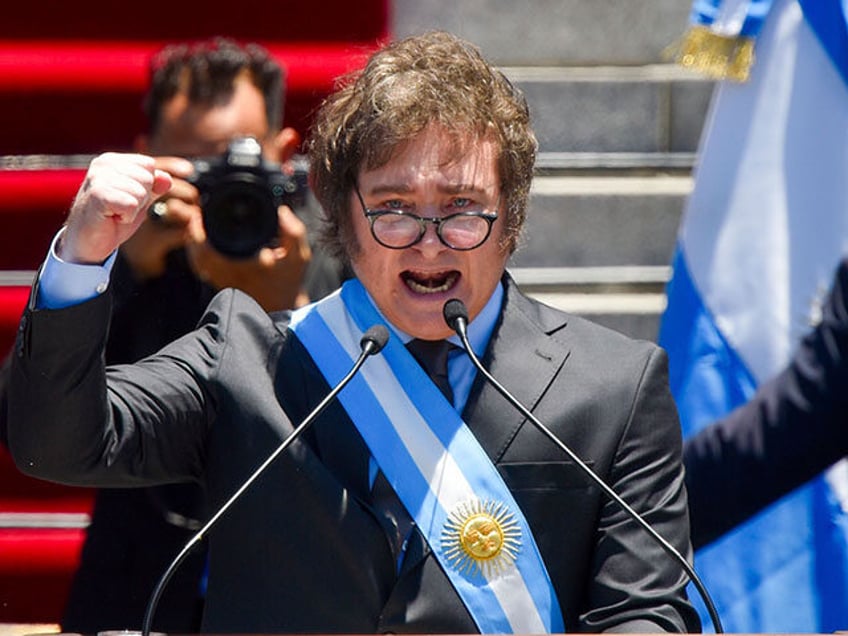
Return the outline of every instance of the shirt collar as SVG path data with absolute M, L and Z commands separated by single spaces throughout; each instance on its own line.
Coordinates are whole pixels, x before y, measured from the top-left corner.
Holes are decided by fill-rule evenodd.
M 475 353 L 480 357 L 485 351 L 499 316 L 504 294 L 503 284 L 500 280 L 491 296 L 478 315 L 468 326 L 468 339 Z M 366 295 L 369 301 L 380 316 L 404 344 L 408 343 L 414 337 L 399 329 L 386 319 L 366 289 Z M 462 343 L 457 334 L 448 337 L 448 341 L 462 348 Z

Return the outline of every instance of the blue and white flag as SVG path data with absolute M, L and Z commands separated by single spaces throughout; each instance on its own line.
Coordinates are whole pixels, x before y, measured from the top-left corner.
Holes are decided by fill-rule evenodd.
M 747 83 L 721 82 L 716 88 L 700 147 L 695 186 L 683 218 L 659 341 L 669 352 L 672 389 L 677 400 L 685 435 L 694 433 L 748 399 L 759 386 L 787 364 L 800 336 L 816 321 L 818 306 L 828 288 L 839 260 L 848 250 L 848 0 L 774 0 L 757 39 L 757 58 Z M 826 632 L 848 628 L 848 598 L 844 597 L 848 574 L 848 472 L 842 463 L 696 554 L 696 567 L 714 598 L 727 632 Z

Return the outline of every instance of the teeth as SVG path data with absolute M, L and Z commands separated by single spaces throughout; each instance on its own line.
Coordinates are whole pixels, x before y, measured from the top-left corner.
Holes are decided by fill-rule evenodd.
M 457 278 L 457 273 L 450 273 L 445 278 L 443 284 L 436 286 L 429 285 L 417 281 L 412 278 L 406 278 L 405 281 L 408 287 L 414 292 L 422 294 L 434 294 L 448 291 L 454 284 Z

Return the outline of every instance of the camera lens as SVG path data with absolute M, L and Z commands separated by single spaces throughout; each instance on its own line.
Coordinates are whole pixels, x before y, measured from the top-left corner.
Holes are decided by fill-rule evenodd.
M 217 250 L 223 254 L 236 258 L 250 258 L 262 247 L 272 242 L 278 232 L 277 204 L 271 191 L 250 173 L 239 173 L 222 180 L 202 201 L 203 218 L 208 241 Z

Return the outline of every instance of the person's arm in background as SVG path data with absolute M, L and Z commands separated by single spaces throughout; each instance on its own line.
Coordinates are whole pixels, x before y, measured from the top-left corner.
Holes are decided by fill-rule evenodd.
M 840 264 L 819 325 L 802 340 L 789 366 L 773 379 L 761 386 L 750 401 L 685 441 L 684 454 L 693 546 L 697 549 L 712 541 L 848 455 L 848 285 L 848 259 Z

